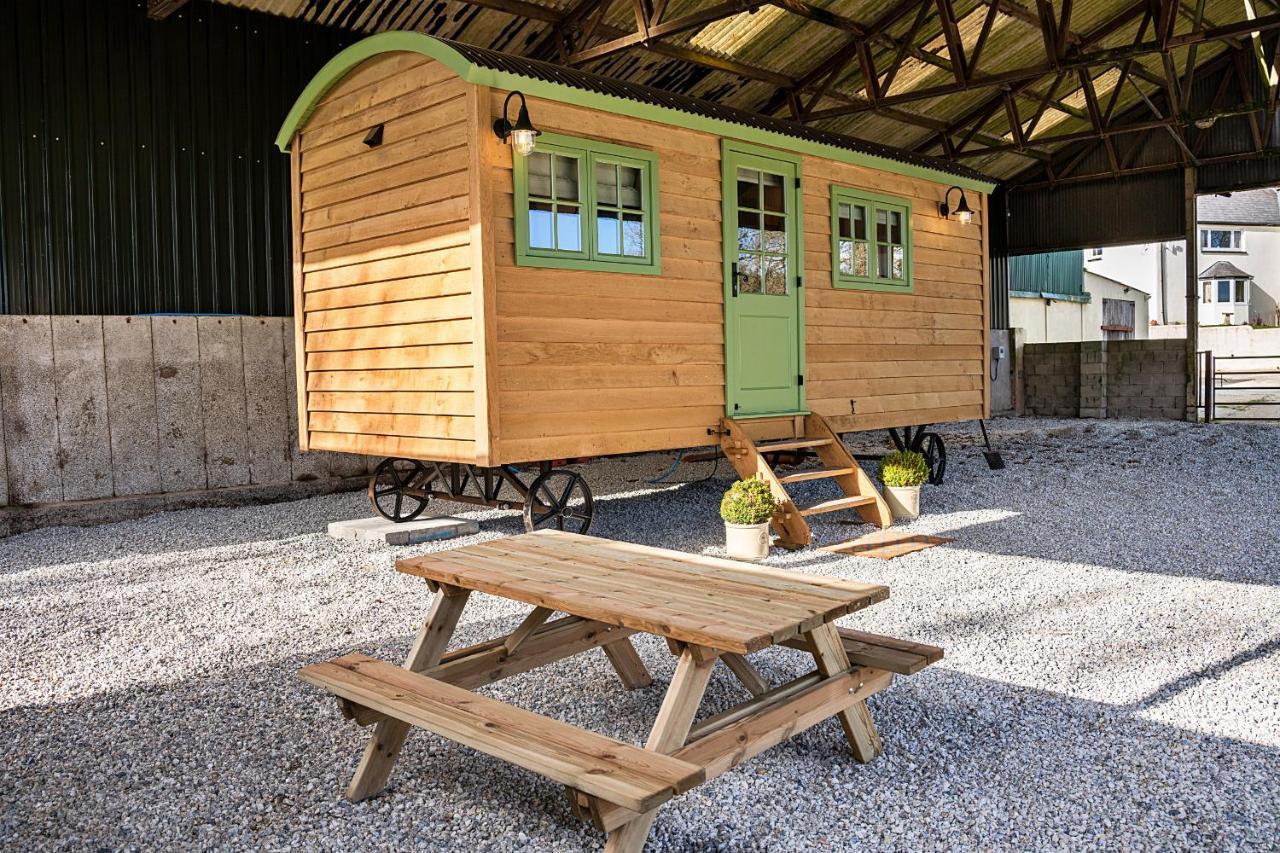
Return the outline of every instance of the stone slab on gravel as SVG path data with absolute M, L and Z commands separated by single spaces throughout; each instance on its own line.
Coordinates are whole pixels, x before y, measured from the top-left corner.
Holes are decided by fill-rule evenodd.
M 869 704 L 884 741 L 885 754 L 866 766 L 853 761 L 838 724 L 830 720 L 662 806 L 649 851 L 1276 850 L 1280 829 L 1280 429 L 1265 426 L 1026 419 L 989 422 L 1007 469 L 988 471 L 976 423 L 944 426 L 949 460 L 946 485 L 924 489 L 922 519 L 893 529 L 956 540 L 887 562 L 811 549 L 770 554 L 767 565 L 890 586 L 889 600 L 840 619 L 844 626 L 944 646 L 946 659 L 874 696 Z M 520 533 L 520 514 L 441 502 L 440 511 L 483 523 L 479 534 L 400 547 L 327 536 L 328 522 L 368 516 L 365 496 L 349 492 L 263 506 L 189 509 L 93 528 L 48 528 L 0 540 L 0 850 L 573 851 L 599 849 L 603 837 L 571 816 L 562 786 L 422 732 L 410 736 L 386 794 L 355 805 L 341 798 L 370 732 L 342 719 L 331 696 L 296 679 L 298 667 L 354 651 L 401 661 L 431 601 L 425 583 L 394 571 L 395 559 Z M 718 499 L 733 477 L 723 460 L 683 464 L 663 483 L 649 483 L 670 465 L 672 453 L 580 465 L 596 497 L 593 534 L 696 553 L 724 554 Z M 643 743 L 675 664 L 664 642 L 639 636 L 635 646 L 654 678 L 653 687 L 625 692 L 601 651 L 595 651 L 487 687 L 486 694 L 634 743 Z M 528 608 L 478 593 L 464 611 L 455 644 L 477 643 L 512 629 Z M 776 685 L 811 668 L 800 653 L 782 648 L 750 656 L 762 675 Z M 745 697 L 737 680 L 717 665 L 702 713 L 711 714 Z M 848 517 L 824 516 L 813 525 L 817 546 L 843 541 L 868 531 Z M 880 432 L 850 437 L 857 452 L 885 452 L 889 442 Z M 820 483 L 796 490 L 802 503 L 829 496 Z
M 334 538 L 371 542 L 381 542 L 391 545 L 405 545 L 449 539 L 479 533 L 479 524 L 473 520 L 451 517 L 422 518 L 398 523 L 378 516 L 367 518 L 336 521 L 328 524 L 328 534 Z

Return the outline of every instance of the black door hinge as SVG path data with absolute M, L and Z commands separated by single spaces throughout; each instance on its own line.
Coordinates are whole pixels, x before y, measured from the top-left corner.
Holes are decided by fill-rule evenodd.
M 804 284 L 803 283 L 803 276 L 797 275 L 797 288 L 803 288 Z
M 805 383 L 805 378 L 803 374 L 798 374 L 797 381 L 799 386 L 803 386 Z
M 796 189 L 800 189 L 801 187 L 801 178 L 797 176 L 795 179 L 795 185 Z

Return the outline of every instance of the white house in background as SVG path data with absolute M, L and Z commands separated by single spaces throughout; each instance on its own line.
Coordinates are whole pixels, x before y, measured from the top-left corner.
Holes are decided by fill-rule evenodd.
M 1198 198 L 1197 292 L 1199 297 L 1199 322 L 1202 326 L 1254 324 L 1280 325 L 1280 189 L 1268 188 Z M 1186 320 L 1186 268 L 1183 241 L 1090 249 L 1085 251 L 1085 268 L 1151 293 L 1151 318 L 1158 324 L 1184 324 Z

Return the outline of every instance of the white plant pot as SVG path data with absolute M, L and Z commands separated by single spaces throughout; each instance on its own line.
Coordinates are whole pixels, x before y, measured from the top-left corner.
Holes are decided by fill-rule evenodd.
M 920 514 L 920 486 L 885 486 L 884 488 L 884 497 L 895 519 L 904 520 L 916 520 Z
M 734 524 L 725 522 L 726 547 L 729 558 L 751 561 L 760 561 L 768 556 L 770 543 L 769 522 L 757 524 Z

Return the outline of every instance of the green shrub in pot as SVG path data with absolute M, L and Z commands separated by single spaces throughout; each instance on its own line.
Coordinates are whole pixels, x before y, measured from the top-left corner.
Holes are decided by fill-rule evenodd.
M 895 518 L 909 520 L 918 518 L 920 511 L 920 487 L 927 483 L 929 478 L 929 468 L 923 455 L 917 452 L 908 450 L 890 453 L 881 461 L 880 476 L 884 486 L 884 496 Z
M 738 559 L 755 560 L 763 559 L 768 554 L 769 542 L 768 524 L 777 507 L 777 502 L 767 482 L 757 477 L 735 482 L 723 495 L 720 512 L 726 528 L 726 549 L 731 557 Z

